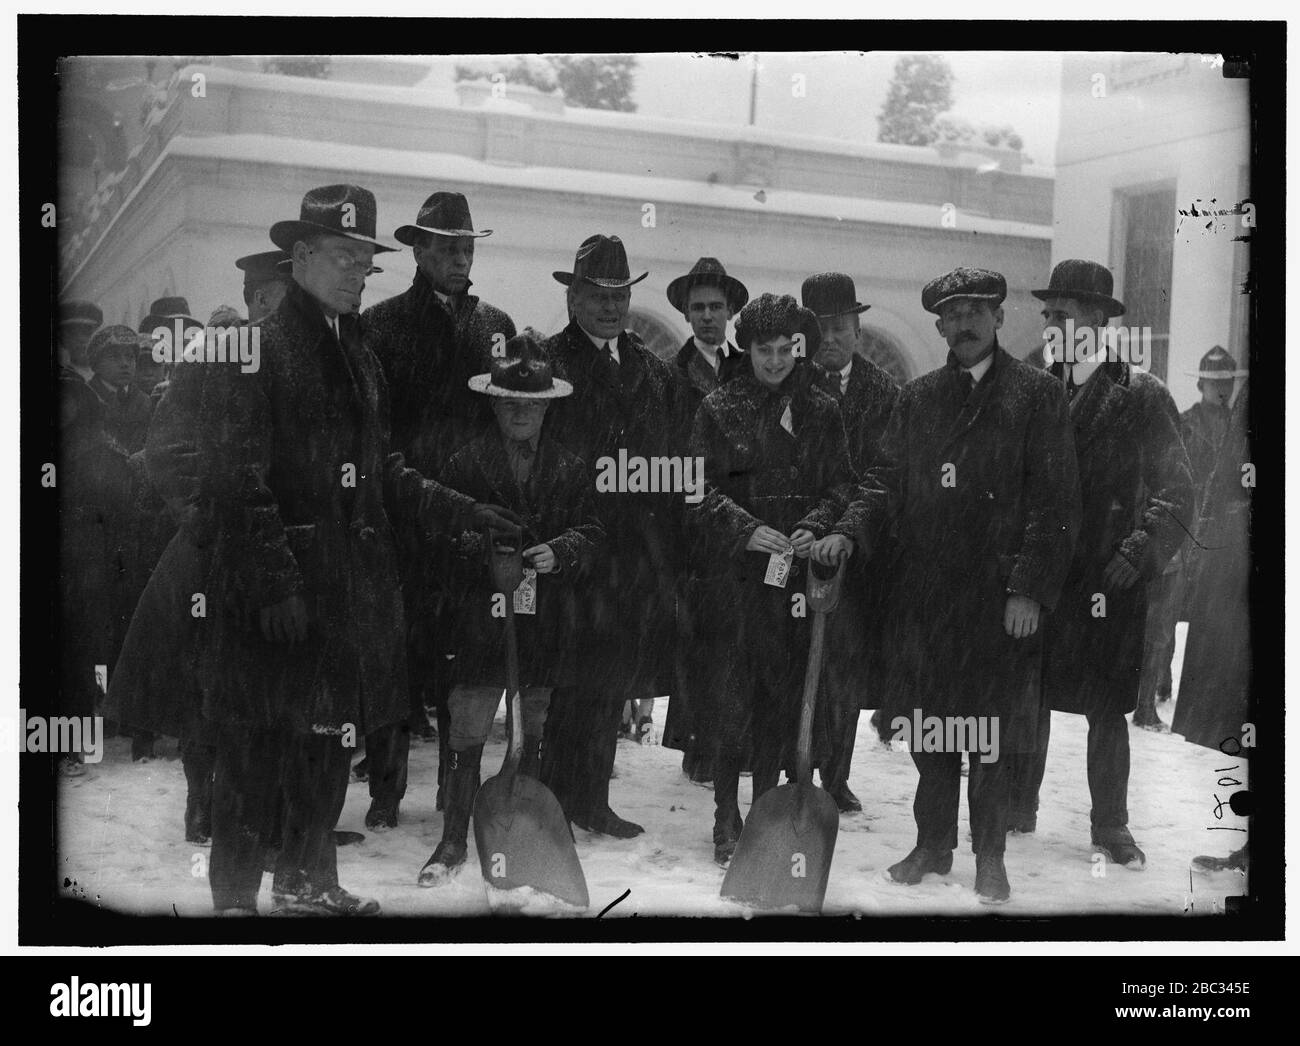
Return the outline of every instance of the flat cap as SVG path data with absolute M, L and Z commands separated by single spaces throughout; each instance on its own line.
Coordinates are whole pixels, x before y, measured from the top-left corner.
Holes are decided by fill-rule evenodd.
M 926 284 L 922 292 L 922 304 L 926 311 L 937 314 L 945 303 L 951 300 L 962 298 L 988 301 L 995 308 L 1006 298 L 1006 279 L 999 273 L 990 270 L 966 267 L 958 267 Z
M 86 353 L 88 359 L 93 363 L 106 351 L 119 348 L 129 348 L 134 354 L 139 348 L 139 334 L 131 328 L 123 325 L 111 325 L 99 329 L 88 342 Z

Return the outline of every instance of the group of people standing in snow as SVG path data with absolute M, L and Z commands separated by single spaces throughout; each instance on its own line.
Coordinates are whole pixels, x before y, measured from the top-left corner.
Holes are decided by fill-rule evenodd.
M 335 849 L 357 836 L 337 830 L 351 772 L 369 780 L 368 830 L 398 828 L 412 737 L 437 738 L 441 841 L 413 881 L 435 888 L 462 867 L 483 749 L 506 684 L 505 623 L 484 559 L 493 544 L 513 543 L 528 569 L 514 598 L 523 716 L 523 771 L 545 782 L 576 829 L 624 839 L 644 830 L 611 809 L 610 780 L 620 734 L 681 749 L 683 771 L 714 790 L 713 857 L 725 866 L 743 829 L 738 785 L 748 771 L 756 798 L 791 772 L 811 621 L 797 599 L 811 563 L 844 568 L 843 598 L 831 617 L 811 752 L 822 783 L 846 815 L 863 807 L 848 785 L 860 709 L 887 742 L 905 721 L 975 719 L 995 725 L 998 750 L 978 753 L 915 744 L 917 845 L 887 871 L 901 885 L 951 870 L 963 773 L 967 773 L 978 896 L 992 904 L 1011 896 L 1003 855 L 1007 832 L 1034 832 L 1052 710 L 1087 715 L 1093 847 L 1128 868 L 1146 863 L 1128 826 L 1129 713 L 1156 727 L 1184 592 L 1193 623 L 1178 709 L 1189 739 L 1215 746 L 1247 720 L 1249 488 L 1232 484 L 1248 454 L 1244 393 L 1229 407 L 1238 367 L 1217 347 L 1200 364 L 1204 400 L 1181 418 L 1163 383 L 1121 357 L 1020 360 L 998 343 L 1007 283 L 996 271 L 960 266 L 926 283 L 920 298 L 950 350 L 946 365 L 901 387 L 863 352 L 862 304 L 849 274 L 812 273 L 794 295 L 750 291 L 715 258 L 700 258 L 666 290 L 693 333 L 673 358 L 657 357 L 627 325 L 635 276 L 618 236 L 590 235 L 554 279 L 565 288 L 569 325 L 546 338 L 469 292 L 478 230 L 463 194 L 438 190 L 392 238 L 411 248 L 416 268 L 408 291 L 362 310 L 362 292 L 381 252 L 374 194 L 343 183 L 307 191 L 299 215 L 268 230 L 275 249 L 240 257 L 248 318 L 226 309 L 202 324 L 182 297 L 159 300 L 139 329 L 105 326 L 93 302 L 64 302 L 59 319 L 62 703 L 69 712 L 95 700 L 94 664 L 110 665 L 104 713 L 132 735 L 139 759 L 156 733 L 180 738 L 187 781 L 186 839 L 212 845 L 209 879 L 218 914 L 255 914 L 263 870 L 273 872 L 272 911 L 365 916 L 380 907 L 339 885 Z M 1067 260 L 1039 288 L 1045 330 L 1104 330 L 1124 309 L 1102 264 Z M 164 376 L 135 372 L 162 328 L 259 327 L 260 366 L 177 360 Z M 701 494 L 595 482 L 598 468 L 618 459 L 704 464 Z M 667 720 L 657 728 L 650 703 L 669 694 Z

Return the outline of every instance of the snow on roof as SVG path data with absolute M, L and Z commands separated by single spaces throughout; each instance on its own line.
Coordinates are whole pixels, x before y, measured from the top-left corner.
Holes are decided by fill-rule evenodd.
M 163 153 L 173 156 L 336 170 L 360 177 L 361 171 L 427 181 L 431 171 L 450 181 L 552 193 L 645 200 L 727 210 L 933 229 L 940 228 L 940 208 L 933 204 L 899 202 L 772 189 L 764 190 L 760 201 L 756 188 L 598 171 L 576 171 L 570 168 L 501 166 L 457 154 L 425 152 L 294 139 L 259 134 L 201 137 L 175 136 L 167 144 Z M 1032 239 L 1051 240 L 1052 225 L 988 218 L 959 211 L 954 231 Z

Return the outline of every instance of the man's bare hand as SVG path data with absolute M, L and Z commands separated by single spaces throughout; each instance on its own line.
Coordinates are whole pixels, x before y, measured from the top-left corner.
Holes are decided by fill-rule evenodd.
M 1013 594 L 1008 597 L 1005 608 L 1004 626 L 1008 635 L 1017 639 L 1027 638 L 1038 630 L 1040 615 L 1040 603 L 1025 595 Z
M 540 544 L 524 550 L 522 554 L 523 560 L 540 574 L 546 574 L 555 571 L 558 565 L 558 560 L 551 546 L 547 544 Z
M 796 556 L 800 558 L 807 558 L 811 552 L 816 539 L 812 532 L 801 528 L 794 531 L 790 537 L 790 543 L 794 550 Z
M 1103 575 L 1103 580 L 1107 587 L 1118 590 L 1127 590 L 1140 578 L 1140 572 L 1130 562 L 1126 557 L 1119 553 L 1115 553 L 1105 569 Z
M 832 534 L 816 542 L 813 547 L 811 554 L 814 561 L 823 566 L 830 567 L 837 566 L 841 559 L 846 559 L 852 556 L 855 549 L 854 542 L 849 538 L 840 534 Z
M 306 641 L 308 634 L 308 616 L 305 602 L 300 595 L 295 594 L 276 604 L 262 608 L 259 612 L 259 623 L 263 637 L 269 642 L 293 644 Z
M 747 550 L 783 554 L 791 547 L 790 541 L 778 531 L 765 525 L 760 525 L 751 535 L 746 546 Z
M 481 531 L 485 528 L 495 534 L 517 537 L 522 533 L 523 520 L 512 510 L 494 504 L 476 503 L 471 511 L 470 529 Z

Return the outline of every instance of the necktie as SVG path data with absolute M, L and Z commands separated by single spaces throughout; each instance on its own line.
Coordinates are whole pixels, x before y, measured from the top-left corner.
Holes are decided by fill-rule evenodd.
M 959 374 L 962 393 L 962 401 L 964 404 L 973 391 L 975 384 L 974 376 L 968 371 L 963 371 Z

